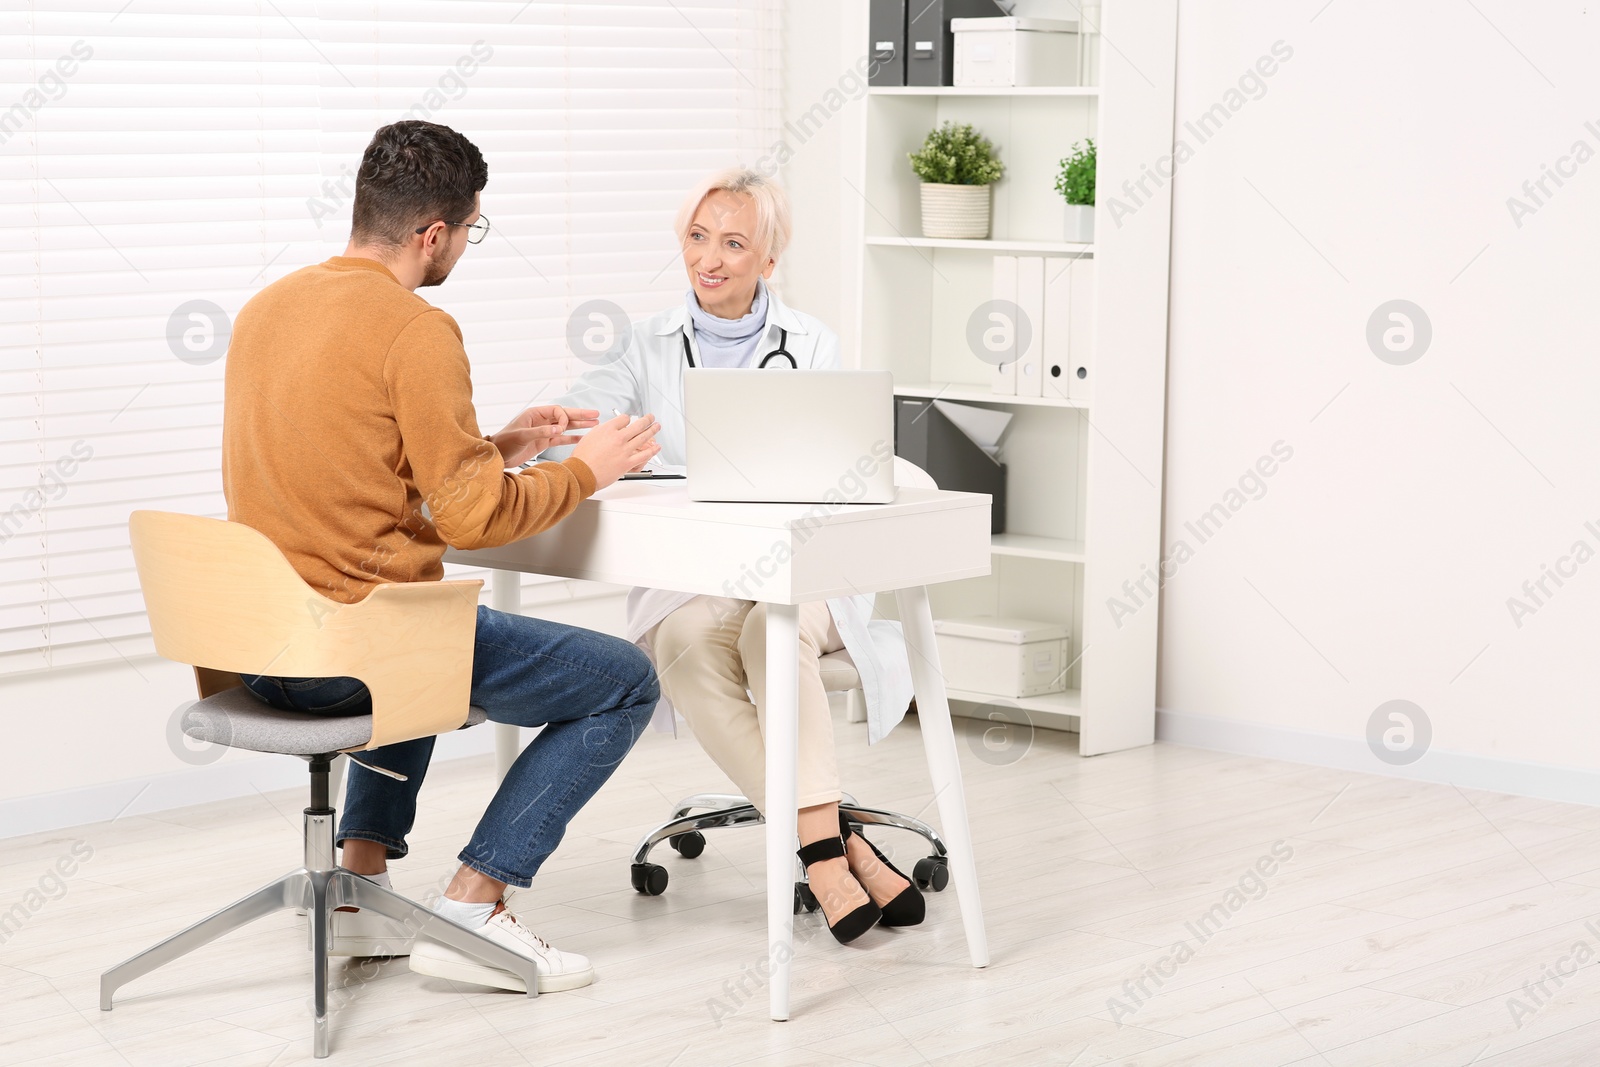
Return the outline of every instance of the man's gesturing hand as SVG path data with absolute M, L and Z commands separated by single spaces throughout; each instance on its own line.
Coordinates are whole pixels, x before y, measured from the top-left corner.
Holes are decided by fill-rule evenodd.
M 584 439 L 566 431 L 595 427 L 598 423 L 598 410 L 565 408 L 558 405 L 546 405 L 527 408 L 490 440 L 501 453 L 507 467 L 519 466 L 546 448 L 577 444 Z

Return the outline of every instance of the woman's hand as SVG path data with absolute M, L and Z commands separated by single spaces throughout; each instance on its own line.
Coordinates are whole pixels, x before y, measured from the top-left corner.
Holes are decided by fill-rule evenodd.
M 597 426 L 599 411 L 591 409 L 572 409 L 552 404 L 527 408 L 490 440 L 500 452 L 507 467 L 519 466 L 547 448 L 578 444 L 584 437 L 568 434 L 568 430 L 585 429 Z
M 660 427 L 652 414 L 633 419 L 625 414 L 600 424 L 586 434 L 574 452 L 574 457 L 583 460 L 595 474 L 598 489 L 614 483 L 623 473 L 639 469 L 660 451 L 660 445 L 653 440 Z

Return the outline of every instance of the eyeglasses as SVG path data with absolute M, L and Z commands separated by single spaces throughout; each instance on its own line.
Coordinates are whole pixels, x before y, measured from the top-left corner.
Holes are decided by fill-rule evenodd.
M 490 229 L 490 223 L 487 217 L 481 214 L 478 222 L 471 224 L 459 222 L 444 222 L 448 226 L 461 226 L 468 229 L 467 241 L 471 244 L 479 244 L 486 238 Z M 419 235 L 425 233 L 431 224 L 419 227 L 413 232 Z

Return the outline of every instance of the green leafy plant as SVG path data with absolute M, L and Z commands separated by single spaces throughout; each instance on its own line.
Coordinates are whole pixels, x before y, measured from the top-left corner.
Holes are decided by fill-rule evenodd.
M 976 132 L 970 124 L 957 125 L 947 122 L 928 133 L 921 151 L 907 154 L 917 178 L 927 183 L 980 186 L 992 184 L 1003 176 L 1004 169 L 991 142 Z
M 1086 140 L 1086 148 L 1075 142 L 1069 155 L 1060 161 L 1061 169 L 1054 187 L 1070 205 L 1094 205 L 1096 193 L 1096 173 L 1097 157 L 1095 141 L 1091 138 Z

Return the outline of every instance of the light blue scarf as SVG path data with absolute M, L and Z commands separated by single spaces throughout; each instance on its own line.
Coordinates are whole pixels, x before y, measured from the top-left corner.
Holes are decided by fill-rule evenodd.
M 698 365 L 711 368 L 741 368 L 753 365 L 760 342 L 766 331 L 768 302 L 764 281 L 758 278 L 756 293 L 749 313 L 738 319 L 723 319 L 702 309 L 692 288 L 686 294 L 686 303 L 698 353 Z

